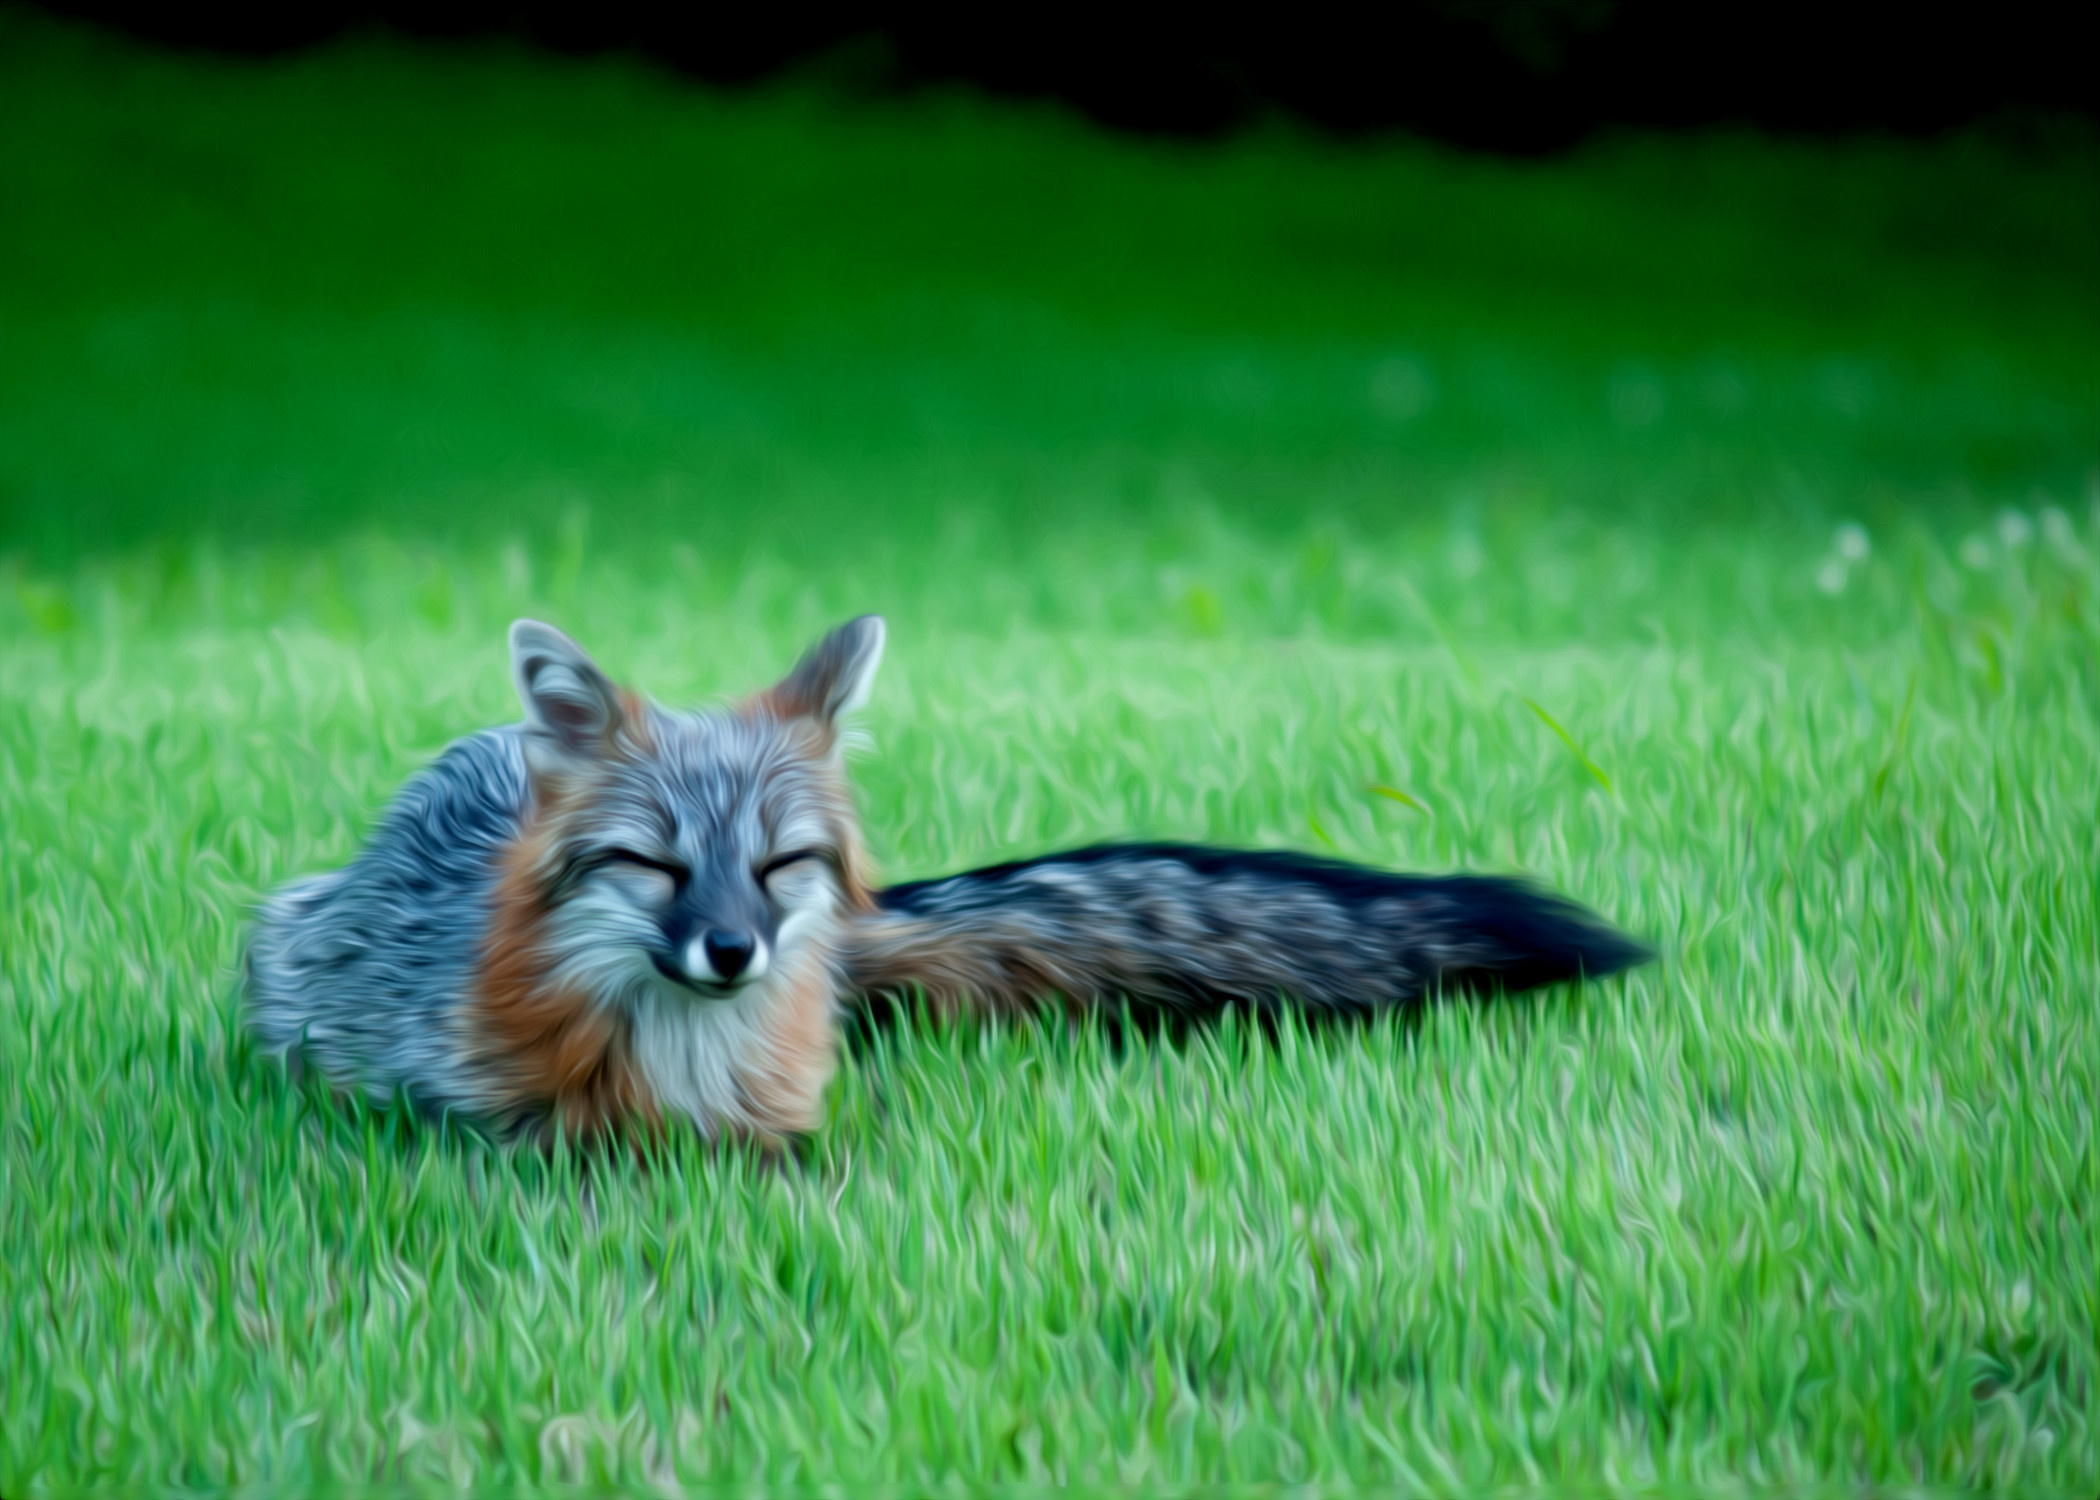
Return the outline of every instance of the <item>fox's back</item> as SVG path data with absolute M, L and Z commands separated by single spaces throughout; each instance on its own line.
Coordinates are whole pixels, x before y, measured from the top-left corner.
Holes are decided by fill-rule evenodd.
M 262 910 L 248 953 L 250 1022 L 269 1051 L 300 1050 L 332 1076 L 384 1093 L 409 1080 L 421 1102 L 434 1107 L 466 1103 L 463 1079 L 453 1079 L 450 1025 L 480 961 L 502 855 L 518 836 L 528 803 L 528 783 L 520 729 L 510 725 L 460 739 L 407 784 L 358 858 L 346 868 L 296 883 L 273 897 Z

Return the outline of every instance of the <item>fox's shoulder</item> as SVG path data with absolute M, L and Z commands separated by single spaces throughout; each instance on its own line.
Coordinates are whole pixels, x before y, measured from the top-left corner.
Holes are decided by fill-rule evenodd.
M 369 853 L 411 857 L 440 868 L 462 861 L 477 868 L 518 835 L 530 796 L 520 725 L 486 729 L 456 741 L 404 785 L 375 834 Z

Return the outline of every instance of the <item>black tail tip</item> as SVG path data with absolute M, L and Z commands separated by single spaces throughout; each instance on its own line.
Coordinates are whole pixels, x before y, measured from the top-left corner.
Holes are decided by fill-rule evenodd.
M 1461 897 L 1469 945 L 1479 957 L 1445 970 L 1441 977 L 1445 987 L 1476 991 L 1494 989 L 1514 992 L 1566 981 L 1603 979 L 1654 959 L 1656 950 L 1614 927 L 1578 903 L 1524 881 L 1477 876 L 1464 882 L 1472 889 L 1451 894 Z

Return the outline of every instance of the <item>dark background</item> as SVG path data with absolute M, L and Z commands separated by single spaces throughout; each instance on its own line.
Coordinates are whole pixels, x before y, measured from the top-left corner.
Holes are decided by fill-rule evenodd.
M 682 9 L 630 0 L 556 3 L 308 4 L 261 13 L 233 3 L 162 5 L 92 0 L 43 6 L 168 43 L 265 54 L 309 46 L 351 31 L 383 28 L 418 37 L 513 38 L 567 52 L 633 51 L 711 83 L 750 84 L 801 68 L 846 89 L 882 94 L 961 82 L 996 94 L 1057 99 L 1114 128 L 1208 135 L 1280 113 L 1341 134 L 1401 129 L 1469 146 L 1516 152 L 1553 151 L 1605 128 L 1743 124 L 1784 131 L 1933 133 L 1982 122 L 2014 136 L 2089 132 L 2100 112 L 2086 6 L 2025 0 L 1940 9 L 1782 0 L 1422 0 L 1379 7 L 1290 5 L 1220 17 L 1060 6 L 979 12 L 868 3 Z

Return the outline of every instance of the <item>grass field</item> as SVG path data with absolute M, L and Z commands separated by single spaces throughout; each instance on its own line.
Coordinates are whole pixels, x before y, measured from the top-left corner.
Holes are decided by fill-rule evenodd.
M 1116 142 L 1047 113 L 943 97 L 878 107 L 803 89 L 697 96 L 630 66 L 360 43 L 270 66 L 146 54 L 0 10 L 0 1494 L 545 1485 L 1388 1482 L 1415 1489 L 1866 1484 L 2093 1494 L 2100 1475 L 2100 205 L 2091 144 L 2040 157 L 1993 145 L 1627 139 L 1528 165 L 1270 132 L 1208 147 Z M 783 1169 L 679 1140 L 652 1164 L 533 1157 L 301 1094 L 243 1049 L 232 977 L 248 905 L 276 882 L 347 859 L 398 782 L 458 733 L 514 716 L 501 633 L 519 613 L 554 619 L 645 691 L 684 702 L 757 684 L 825 624 L 871 608 L 893 631 L 857 774 L 874 850 L 897 879 L 1124 833 L 1287 846 L 1404 867 L 1530 871 L 1657 943 L 1661 961 L 1612 983 L 1358 1028 L 1111 1042 L 1094 1028 L 901 1028 L 855 1047 L 824 1129 Z

